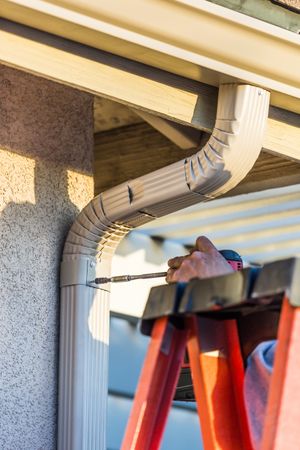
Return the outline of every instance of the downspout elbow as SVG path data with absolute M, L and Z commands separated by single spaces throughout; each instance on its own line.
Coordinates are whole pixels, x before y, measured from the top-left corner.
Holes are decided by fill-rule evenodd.
M 79 215 L 71 228 L 65 244 L 61 269 L 61 317 L 59 379 L 59 405 L 58 450 L 105 450 L 107 384 L 109 325 L 109 284 L 100 289 L 92 283 L 96 276 L 109 276 L 112 256 L 119 242 L 131 229 L 156 218 L 196 203 L 209 200 L 223 194 L 238 184 L 252 168 L 261 150 L 268 111 L 269 93 L 260 88 L 246 85 L 222 85 L 220 89 L 215 127 L 207 144 L 192 156 L 156 171 L 105 191 L 91 201 Z

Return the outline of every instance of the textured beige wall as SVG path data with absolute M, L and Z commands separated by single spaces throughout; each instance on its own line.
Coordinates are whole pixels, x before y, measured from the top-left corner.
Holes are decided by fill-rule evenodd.
M 65 236 L 76 215 L 93 196 L 92 159 L 93 143 L 93 102 L 91 96 L 49 81 L 8 68 L 0 67 L 0 287 L 0 450 L 55 450 L 56 444 L 58 326 L 59 318 L 58 278 L 60 257 Z

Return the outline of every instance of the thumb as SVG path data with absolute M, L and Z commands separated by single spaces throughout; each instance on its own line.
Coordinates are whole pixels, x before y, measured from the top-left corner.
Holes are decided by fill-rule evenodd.
M 214 245 L 208 238 L 204 236 L 201 236 L 197 238 L 196 243 L 196 250 L 206 253 L 209 253 L 213 252 L 218 251 L 216 247 Z

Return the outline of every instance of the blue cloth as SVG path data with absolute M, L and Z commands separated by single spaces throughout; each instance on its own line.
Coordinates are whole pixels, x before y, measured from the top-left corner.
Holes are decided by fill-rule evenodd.
M 274 360 L 274 356 L 276 348 L 276 340 L 263 342 L 257 346 L 248 359 L 245 376 L 244 389 L 244 395 L 246 408 L 252 443 L 255 450 L 259 450 L 262 435 L 265 411 L 267 403 L 267 398 Z

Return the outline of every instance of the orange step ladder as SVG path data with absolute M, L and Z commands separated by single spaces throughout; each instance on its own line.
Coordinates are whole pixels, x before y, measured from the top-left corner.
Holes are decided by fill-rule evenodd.
M 254 313 L 274 312 L 280 316 L 276 354 L 266 413 L 261 450 L 300 450 L 300 261 L 297 257 L 265 265 L 259 272 L 247 269 L 220 277 L 152 288 L 143 317 L 142 333 L 152 335 L 122 444 L 121 450 L 154 450 L 159 449 L 168 414 L 172 403 L 186 348 L 188 353 L 195 396 L 205 450 L 252 450 L 243 397 L 244 367 L 243 348 L 241 344 L 238 323 L 242 316 L 244 321 Z

